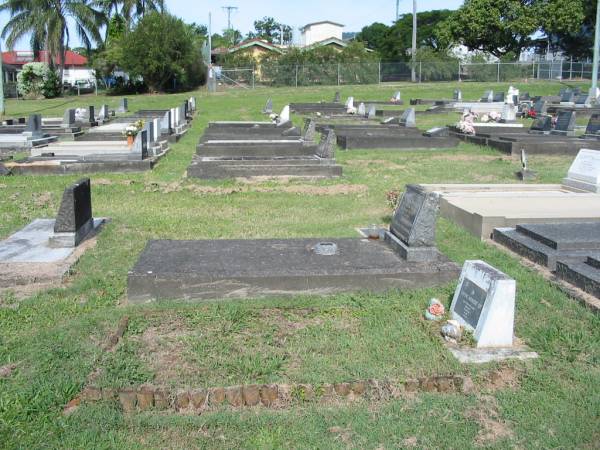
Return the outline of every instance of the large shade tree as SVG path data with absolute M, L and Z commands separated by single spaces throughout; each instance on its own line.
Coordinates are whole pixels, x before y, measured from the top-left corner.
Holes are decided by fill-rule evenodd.
M 0 5 L 0 12 L 7 12 L 11 17 L 2 30 L 1 36 L 6 39 L 6 44 L 12 50 L 16 42 L 25 37 L 29 37 L 32 50 L 37 51 L 44 49 L 48 51 L 48 64 L 54 67 L 54 62 L 58 61 L 61 77 L 64 69 L 66 51 L 70 42 L 69 24 L 72 23 L 79 39 L 86 47 L 90 48 L 92 44 L 101 42 L 100 28 L 105 24 L 105 15 L 95 9 L 85 0 L 4 0 Z

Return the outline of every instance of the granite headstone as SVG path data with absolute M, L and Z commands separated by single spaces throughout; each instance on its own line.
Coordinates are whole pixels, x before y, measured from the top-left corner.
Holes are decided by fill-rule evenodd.
M 413 108 L 407 108 L 403 113 L 400 118 L 399 121 L 399 125 L 405 127 L 409 128 L 413 128 L 416 127 L 416 120 L 415 109 Z

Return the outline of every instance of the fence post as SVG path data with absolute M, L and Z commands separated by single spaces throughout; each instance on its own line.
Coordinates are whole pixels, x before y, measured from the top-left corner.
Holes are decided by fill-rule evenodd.
M 532 79 L 535 79 L 535 61 L 532 61 Z
M 297 89 L 298 85 L 298 65 L 296 65 L 295 68 L 295 86 Z
M 381 60 L 379 60 L 378 65 L 378 84 L 381 84 Z
M 252 72 L 252 89 L 255 89 L 255 75 L 256 65 L 253 65 Z
M 338 63 L 337 68 L 337 84 L 339 87 L 340 83 L 340 63 Z
M 458 81 L 461 82 L 461 63 L 459 59 L 458 64 Z
M 570 70 L 569 79 L 572 80 L 573 70 L 573 59 L 571 56 L 570 63 Z
M 422 75 L 422 61 L 419 61 L 419 83 L 421 83 Z
M 500 62 L 498 62 L 497 65 L 497 81 L 499 84 L 500 80 Z

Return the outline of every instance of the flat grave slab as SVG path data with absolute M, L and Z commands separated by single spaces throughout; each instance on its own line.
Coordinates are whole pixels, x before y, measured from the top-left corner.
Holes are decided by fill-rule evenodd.
M 505 227 L 513 227 L 525 223 L 542 223 L 584 221 L 600 222 L 600 195 L 578 191 L 563 185 L 508 184 L 484 185 L 479 184 L 467 185 L 421 185 L 426 190 L 436 192 L 440 195 L 440 215 L 454 222 L 472 234 L 482 239 L 491 239 L 494 228 Z
M 434 263 L 408 263 L 382 242 L 351 238 L 339 239 L 240 240 L 208 241 L 150 241 L 128 279 L 128 296 L 130 301 L 136 303 L 162 298 L 167 299 L 179 298 L 190 299 L 261 297 L 270 295 L 329 294 L 359 290 L 372 290 L 379 291 L 392 288 L 408 289 L 445 283 L 455 278 L 457 274 L 456 266 L 440 256 L 440 260 Z M 338 246 L 338 254 L 331 256 L 318 255 L 312 249 L 320 242 L 331 242 Z
M 600 299 L 600 254 L 595 256 L 588 256 L 585 261 L 570 261 L 559 259 L 556 264 L 556 273 L 558 277 L 576 286 L 586 292 Z
M 342 148 L 347 150 L 352 149 L 379 149 L 402 150 L 427 149 L 443 149 L 457 147 L 460 141 L 457 138 L 448 136 L 432 137 L 417 133 L 411 133 L 409 132 L 405 134 L 371 135 L 365 134 L 343 134 L 338 137 L 338 144 Z

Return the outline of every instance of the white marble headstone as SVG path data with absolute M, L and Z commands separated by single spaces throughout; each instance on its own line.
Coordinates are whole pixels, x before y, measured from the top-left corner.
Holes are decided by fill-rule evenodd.
M 282 110 L 279 117 L 280 123 L 285 123 L 289 121 L 290 119 L 290 109 L 289 105 L 286 105 Z
M 501 115 L 501 120 L 504 122 L 512 122 L 516 121 L 516 108 L 514 104 L 508 103 L 504 103 Z
M 567 178 L 563 179 L 563 184 L 569 187 L 583 190 L 595 193 L 600 193 L 600 150 L 581 149 L 571 166 L 567 174 Z
M 472 331 L 478 348 L 489 347 L 511 347 L 513 343 L 516 287 L 516 281 L 481 260 L 465 261 L 454 296 L 451 307 L 452 318 L 457 321 L 468 330 Z
M 366 114 L 366 107 L 364 103 L 360 103 L 358 108 L 357 113 L 360 116 L 365 116 Z
M 393 97 L 396 102 L 397 102 L 401 100 L 401 93 L 402 92 L 398 91 L 396 93 L 395 91 L 394 97 Z

